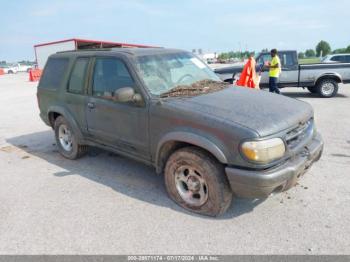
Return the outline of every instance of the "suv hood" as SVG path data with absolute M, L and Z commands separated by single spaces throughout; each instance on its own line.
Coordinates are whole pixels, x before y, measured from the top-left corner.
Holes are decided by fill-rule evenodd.
M 180 108 L 205 114 L 205 115 L 223 119 L 251 129 L 258 133 L 262 137 L 268 136 L 279 132 L 297 125 L 301 122 L 305 122 L 313 116 L 313 110 L 311 106 L 304 102 L 281 95 L 273 94 L 263 91 L 241 87 L 234 86 L 220 91 L 188 98 L 175 98 L 168 100 L 171 104 L 179 106 Z

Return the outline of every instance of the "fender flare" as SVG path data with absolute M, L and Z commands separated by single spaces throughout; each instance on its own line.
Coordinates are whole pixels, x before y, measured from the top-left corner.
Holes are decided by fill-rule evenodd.
M 51 106 L 48 108 L 47 115 L 50 122 L 49 114 L 54 112 L 59 114 L 63 116 L 68 122 L 76 135 L 77 139 L 79 143 L 82 143 L 84 140 L 82 133 L 77 123 L 73 117 L 71 115 L 65 108 L 58 106 Z
M 324 73 L 318 76 L 315 81 L 314 84 L 315 86 L 317 83 L 317 82 L 324 78 L 330 77 L 331 78 L 335 78 L 340 81 L 338 82 L 341 83 L 343 82 L 342 79 L 341 75 L 339 73 L 335 72 L 331 72 L 329 73 Z
M 214 143 L 208 139 L 202 136 L 193 133 L 181 131 L 175 131 L 165 135 L 165 136 L 161 138 L 158 144 L 156 153 L 155 164 L 158 171 L 161 166 L 161 155 L 162 147 L 169 142 L 182 142 L 197 146 L 211 153 L 215 157 L 216 157 L 218 161 L 224 164 L 228 163 L 226 156 L 222 150 Z

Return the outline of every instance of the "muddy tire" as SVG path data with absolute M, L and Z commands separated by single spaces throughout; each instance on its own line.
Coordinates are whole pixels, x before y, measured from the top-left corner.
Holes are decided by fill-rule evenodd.
M 328 98 L 332 97 L 336 95 L 338 91 L 338 83 L 333 79 L 324 79 L 320 81 L 319 81 L 317 85 L 317 91 L 320 97 L 324 98 Z
M 165 167 L 165 183 L 167 191 L 171 199 L 184 208 L 203 215 L 213 216 L 217 216 L 224 213 L 230 205 L 232 200 L 232 192 L 230 188 L 224 171 L 224 167 L 215 159 L 210 155 L 204 151 L 195 147 L 187 147 L 175 151 L 169 158 Z
M 60 116 L 55 120 L 54 127 L 56 143 L 58 147 L 60 154 L 64 156 L 64 157 L 72 160 L 77 159 L 84 155 L 87 151 L 89 147 L 85 145 L 81 145 L 77 143 L 77 140 L 73 130 L 68 122 L 64 117 Z

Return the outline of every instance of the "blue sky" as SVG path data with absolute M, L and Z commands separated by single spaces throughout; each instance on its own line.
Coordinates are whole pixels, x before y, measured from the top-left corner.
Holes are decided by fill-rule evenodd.
M 18 0 L 14 1 L 2 1 L 1 5 L 0 50 L 0 60 L 14 61 L 24 59 L 34 59 L 33 45 L 40 43 L 76 37 L 81 38 L 147 44 L 191 50 L 195 48 L 201 48 L 205 51 L 220 51 L 238 50 L 239 48 L 259 51 L 263 48 L 293 49 L 302 50 L 309 48 L 314 48 L 318 41 L 322 39 L 328 41 L 333 49 L 350 46 L 350 21 L 349 17 L 350 1 L 344 0 L 334 0 L 330 1 L 320 0 L 252 0 L 248 1 L 222 0 L 117 0 L 113 1 L 101 0 L 69 0 L 55 1 L 39 0 L 33 1 Z

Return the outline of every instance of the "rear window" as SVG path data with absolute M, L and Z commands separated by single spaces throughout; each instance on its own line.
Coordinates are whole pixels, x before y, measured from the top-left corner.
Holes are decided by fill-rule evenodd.
M 61 84 L 68 65 L 69 59 L 67 58 L 49 58 L 46 65 L 42 76 L 40 81 L 39 88 L 57 89 Z

